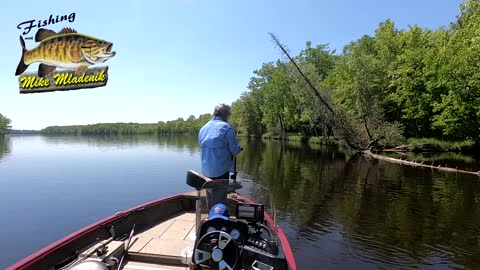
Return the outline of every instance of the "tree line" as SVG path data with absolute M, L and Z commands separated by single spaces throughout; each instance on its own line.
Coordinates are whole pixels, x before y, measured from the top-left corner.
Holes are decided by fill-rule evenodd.
M 335 110 L 344 112 L 347 117 L 340 125 L 363 126 L 368 136 L 382 140 L 386 143 L 394 145 L 403 141 L 405 137 L 427 137 L 448 140 L 471 140 L 480 143 L 480 25 L 480 5 L 478 0 L 467 0 L 460 5 L 460 13 L 450 26 L 432 30 L 413 25 L 406 29 L 397 29 L 391 19 L 380 23 L 373 36 L 366 35 L 346 45 L 341 54 L 328 48 L 328 44 L 313 46 L 311 42 L 306 42 L 306 46 L 293 60 L 319 91 L 321 95 Z M 335 135 L 336 131 L 332 116 L 295 68 L 292 62 L 279 60 L 261 65 L 250 80 L 246 91 L 232 104 L 232 121 L 240 132 L 250 134 L 274 133 L 283 135 L 290 132 L 306 135 Z
M 162 135 L 185 134 L 197 134 L 202 126 L 212 118 L 211 114 L 202 114 L 198 118 L 192 115 L 186 119 L 180 118 L 166 122 L 162 121 L 155 123 L 105 123 L 86 125 L 56 126 L 50 126 L 41 130 L 41 134 L 57 134 L 80 135 L 128 135 L 139 134 Z

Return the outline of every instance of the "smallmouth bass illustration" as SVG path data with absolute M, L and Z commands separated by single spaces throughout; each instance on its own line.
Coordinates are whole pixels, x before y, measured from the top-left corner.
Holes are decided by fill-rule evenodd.
M 30 50 L 26 50 L 24 39 L 20 35 L 20 42 L 22 49 L 22 55 L 18 66 L 17 67 L 15 75 L 19 75 L 23 73 L 29 65 L 36 62 L 40 62 L 37 76 L 44 77 L 51 73 L 58 67 L 64 69 L 75 70 L 75 75 L 82 75 L 88 67 L 95 64 L 101 64 L 117 54 L 112 50 L 113 43 L 78 33 L 74 30 L 70 28 L 63 28 L 59 33 L 43 28 L 38 30 L 35 36 L 35 41 L 40 43 L 38 46 Z

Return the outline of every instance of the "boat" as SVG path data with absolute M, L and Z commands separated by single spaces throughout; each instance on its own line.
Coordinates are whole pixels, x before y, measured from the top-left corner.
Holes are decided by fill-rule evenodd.
M 297 269 L 293 252 L 283 230 L 277 225 L 275 208 L 272 203 L 273 213 L 271 217 L 263 204 L 256 203 L 236 191 L 243 185 L 235 180 L 230 181 L 226 207 L 232 215 L 228 218 L 209 218 L 205 190 L 213 187 L 217 180 L 212 180 L 194 171 L 188 170 L 185 182 L 195 190 L 146 203 L 115 214 L 83 228 L 41 249 L 7 268 L 9 270 L 45 269 L 52 270 L 103 270 L 110 269 L 121 270 L 212 269 L 293 270 Z

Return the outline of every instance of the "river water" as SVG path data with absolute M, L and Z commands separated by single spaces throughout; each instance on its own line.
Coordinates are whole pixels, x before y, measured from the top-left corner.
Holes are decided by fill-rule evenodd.
M 280 224 L 286 233 L 294 251 L 299 269 L 480 269 L 480 176 L 448 173 L 398 165 L 346 154 L 338 149 L 330 147 L 241 139 L 244 150 L 238 158 L 239 177 L 253 180 L 268 187 L 273 194 L 278 211 Z M 185 174 L 188 169 L 199 170 L 199 150 L 195 137 L 154 137 L 142 136 L 120 137 L 35 136 L 10 136 L 0 141 L 0 240 L 0 268 L 7 266 L 48 244 L 78 229 L 104 217 L 147 201 L 191 190 L 185 183 Z M 246 184 L 242 192 L 256 200 L 264 199 L 262 192 Z

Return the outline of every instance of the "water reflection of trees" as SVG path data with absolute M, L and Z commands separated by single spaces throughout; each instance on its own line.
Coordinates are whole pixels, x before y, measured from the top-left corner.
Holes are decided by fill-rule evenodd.
M 191 154 L 197 153 L 199 151 L 198 146 L 198 142 L 195 136 L 180 135 L 176 136 L 137 135 L 108 135 L 82 136 L 60 135 L 62 136 L 54 135 L 43 135 L 42 138 L 47 144 L 56 145 L 60 145 L 67 144 L 71 145 L 80 144 L 86 145 L 92 147 L 114 147 L 120 149 L 142 146 L 151 146 L 171 148 L 177 151 L 182 150 L 189 152 Z
M 449 174 L 419 168 L 407 167 L 359 157 L 347 160 L 333 149 L 311 149 L 307 146 L 299 147 L 295 145 L 272 142 L 249 141 L 245 152 L 239 156 L 239 170 L 243 171 L 255 178 L 259 178 L 273 192 L 277 207 L 297 228 L 301 236 L 307 238 L 313 233 L 320 234 L 324 231 L 335 230 L 340 227 L 345 240 L 356 250 L 382 260 L 390 261 L 402 258 L 414 264 L 436 262 L 455 263 L 475 268 L 480 268 L 480 182 L 473 176 Z M 262 192 L 253 190 L 251 195 L 255 198 Z
M 198 153 L 199 151 L 199 147 L 198 140 L 196 136 L 182 135 L 178 135 L 176 136 L 157 136 L 157 142 L 159 146 L 172 147 L 178 150 L 179 149 L 183 149 L 184 151 L 188 151 L 191 154 Z
M 0 136 L 0 160 L 8 155 L 11 151 L 12 147 L 11 140 L 9 136 Z

